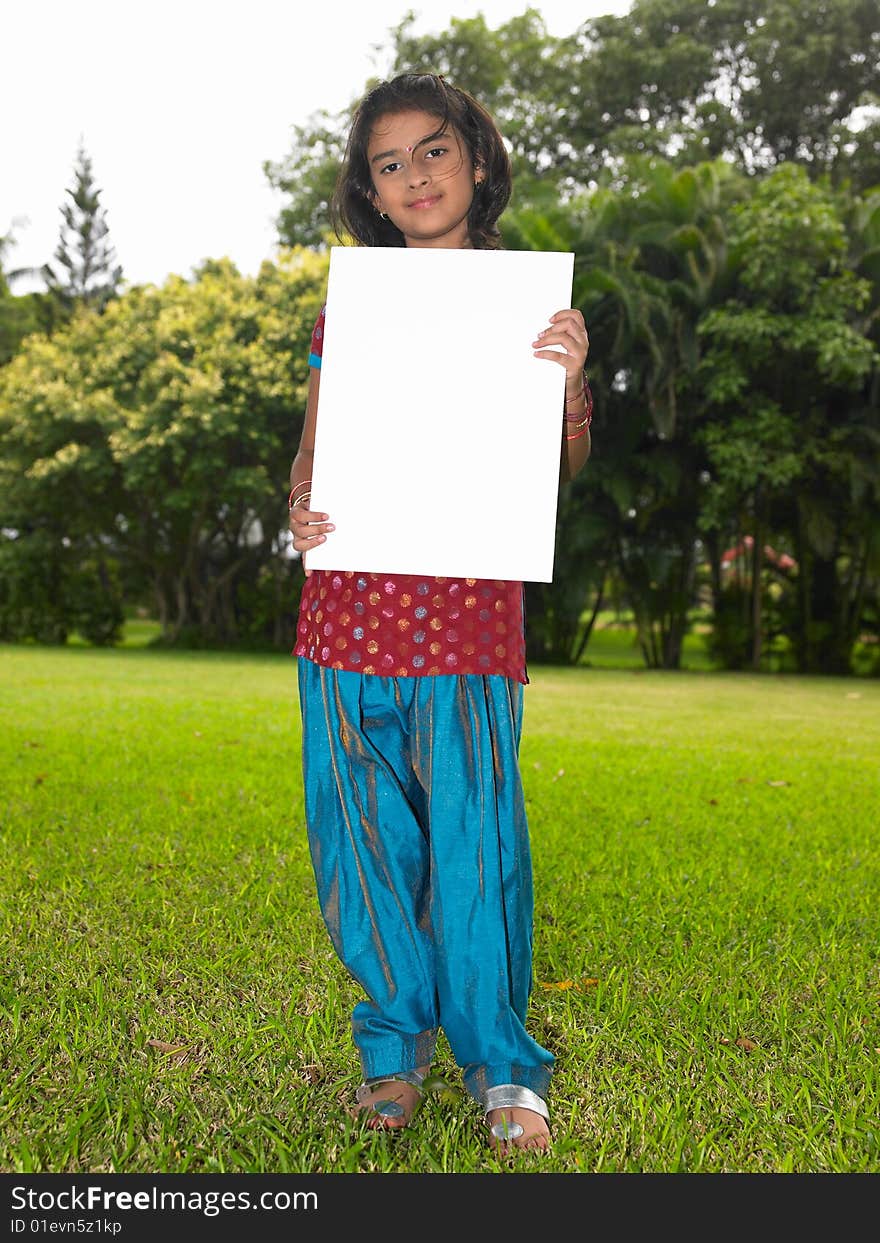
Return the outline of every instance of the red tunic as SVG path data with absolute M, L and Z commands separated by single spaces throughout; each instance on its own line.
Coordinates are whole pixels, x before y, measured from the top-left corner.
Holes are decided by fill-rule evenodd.
M 301 593 L 295 655 L 329 667 L 382 676 L 496 674 L 527 684 L 524 626 L 523 583 L 511 581 L 316 570 L 306 579 Z M 310 365 L 321 367 L 325 307 L 321 310 L 312 335 Z

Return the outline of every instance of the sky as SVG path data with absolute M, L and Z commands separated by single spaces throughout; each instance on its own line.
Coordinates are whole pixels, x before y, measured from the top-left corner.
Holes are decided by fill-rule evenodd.
M 492 29 L 533 7 L 540 12 L 551 35 L 568 35 L 591 16 L 628 13 L 632 0 L 499 0 L 421 3 L 415 0 L 343 0 L 335 5 L 272 0 L 159 0 L 12 0 L 3 17 L 4 47 L 0 91 L 0 235 L 14 234 L 5 269 L 38 267 L 53 260 L 80 142 L 92 160 L 92 171 L 125 285 L 164 282 L 172 272 L 188 278 L 203 259 L 229 256 L 243 274 L 255 275 L 263 259 L 276 257 L 275 220 L 285 200 L 269 186 L 261 165 L 282 160 L 290 150 L 293 128 L 321 110 L 338 111 L 348 106 L 372 75 L 385 75 L 390 65 L 390 31 L 412 9 L 417 33 L 442 33 L 453 19 L 482 15 Z M 45 288 L 41 279 L 23 278 L 13 284 L 15 294 Z

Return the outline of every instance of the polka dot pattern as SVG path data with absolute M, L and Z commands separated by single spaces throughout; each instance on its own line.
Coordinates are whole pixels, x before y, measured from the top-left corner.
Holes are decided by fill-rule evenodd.
M 386 676 L 496 674 L 527 683 L 525 651 L 522 582 L 322 571 L 316 570 L 305 580 L 300 601 L 295 654 L 329 667 Z

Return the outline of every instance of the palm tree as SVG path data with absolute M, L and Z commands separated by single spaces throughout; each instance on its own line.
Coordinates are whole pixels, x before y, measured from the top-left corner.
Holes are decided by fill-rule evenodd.
M 573 485 L 573 504 L 561 506 L 560 550 L 574 546 L 620 575 L 635 615 L 642 652 L 649 666 L 678 667 L 694 594 L 703 456 L 693 432 L 703 415 L 698 379 L 700 318 L 723 294 L 727 277 L 724 207 L 736 185 L 735 173 L 720 161 L 678 170 L 660 160 L 633 160 L 617 181 L 564 208 L 513 212 L 505 230 L 505 244 L 517 248 L 575 251 L 574 303 L 583 311 L 591 336 L 589 372 L 596 397 L 595 458 Z M 583 524 L 586 515 L 596 539 L 586 549 L 566 523 Z
M 16 281 L 27 278 L 38 279 L 41 275 L 41 269 L 36 267 L 25 267 L 7 270 L 6 265 L 8 254 L 17 244 L 13 231 L 17 224 L 26 223 L 24 219 L 19 217 L 13 220 L 10 232 L 4 235 L 0 235 L 0 292 L 9 292 Z

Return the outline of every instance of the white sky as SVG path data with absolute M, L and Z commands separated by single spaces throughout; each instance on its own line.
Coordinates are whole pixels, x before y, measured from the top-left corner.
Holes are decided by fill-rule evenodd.
M 271 189 L 261 167 L 264 160 L 279 161 L 290 151 L 291 128 L 321 109 L 340 110 L 359 94 L 369 76 L 389 71 L 389 32 L 411 8 L 417 13 L 417 33 L 440 33 L 453 19 L 483 15 L 492 29 L 532 7 L 539 10 L 551 35 L 568 35 L 592 15 L 628 13 L 632 0 L 495 0 L 421 3 L 416 0 L 309 0 L 150 0 L 14 0 L 4 8 L 0 111 L 0 235 L 13 232 L 15 243 L 6 255 L 5 268 L 37 267 L 53 258 L 81 135 L 90 159 L 113 246 L 126 283 L 163 282 L 171 271 L 186 277 L 203 258 L 229 255 L 243 273 L 255 274 L 263 258 L 275 256 L 275 221 L 284 197 Z M 41 280 L 21 279 L 12 288 L 17 294 L 44 287 Z

